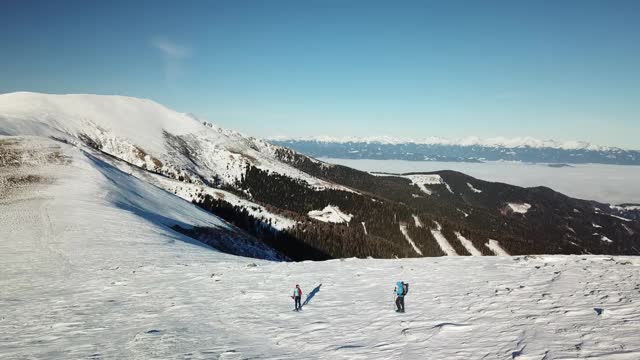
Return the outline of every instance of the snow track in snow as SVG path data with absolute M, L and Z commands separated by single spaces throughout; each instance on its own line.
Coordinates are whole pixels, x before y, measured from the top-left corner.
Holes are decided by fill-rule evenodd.
M 497 256 L 511 256 L 500 246 L 498 241 L 490 239 L 485 245 L 487 247 Z
M 633 222 L 633 220 L 626 218 L 618 216 L 611 214 L 605 214 L 607 215 L 614 218 L 624 221 L 629 222 Z
M 442 229 L 440 224 L 437 222 L 435 222 L 436 226 L 437 226 L 436 230 L 431 230 L 432 235 L 433 235 L 441 249 L 447 256 L 458 256 L 458 254 L 445 237 L 441 232 Z
M 399 226 L 400 230 L 407 241 L 413 248 L 415 252 L 419 255 L 423 255 L 422 251 L 417 247 L 415 243 L 411 238 L 407 230 L 407 226 L 404 224 L 400 224 Z
M 421 228 L 423 227 L 423 224 L 420 219 L 417 215 L 412 215 L 412 216 L 414 220 L 415 226 Z
M 482 253 L 476 248 L 475 247 L 472 242 L 464 237 L 461 233 L 457 232 L 455 232 L 455 234 L 457 238 L 469 253 L 473 256 L 482 256 Z
M 482 193 L 482 190 L 480 190 L 474 187 L 471 183 L 467 183 L 467 185 L 473 192 L 478 193 Z

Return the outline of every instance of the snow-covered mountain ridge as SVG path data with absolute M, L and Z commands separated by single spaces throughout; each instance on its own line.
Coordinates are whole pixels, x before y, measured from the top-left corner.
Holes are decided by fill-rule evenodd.
M 464 146 L 464 147 L 475 146 L 503 148 L 545 148 L 569 150 L 615 151 L 624 149 L 617 147 L 597 145 L 584 141 L 570 141 L 544 140 L 532 137 L 499 137 L 483 138 L 475 136 L 470 136 L 452 139 L 442 137 L 408 138 L 404 138 L 388 136 L 376 136 L 366 137 L 348 136 L 336 137 L 320 135 L 316 136 L 291 137 L 281 136 L 270 137 L 266 140 L 277 141 L 310 141 L 324 143 L 339 143 L 341 144 L 350 143 L 384 144 L 391 145 L 408 144 Z
M 143 178 L 136 177 L 117 167 L 125 164 L 96 151 L 80 148 L 54 140 L 40 137 L 0 137 L 0 208 L 9 213 L 15 209 L 11 204 L 32 198 L 55 211 L 60 233 L 56 236 L 68 243 L 83 241 L 74 235 L 78 228 L 96 232 L 96 236 L 103 236 L 107 239 L 113 236 L 108 231 L 100 231 L 102 221 L 117 223 L 120 219 L 126 222 L 130 217 L 139 223 L 140 230 L 131 229 L 132 233 L 139 231 L 155 232 L 160 237 L 167 237 L 204 246 L 211 250 L 216 249 L 195 241 L 192 237 L 181 235 L 178 230 L 189 230 L 195 228 L 209 229 L 209 245 L 235 249 L 233 253 L 275 260 L 286 259 L 261 242 L 247 235 L 240 229 L 166 191 Z M 36 222 L 34 232 L 50 231 L 48 222 Z M 8 235 L 8 242 L 15 236 L 24 236 L 12 230 Z M 6 219 L 0 215 L 0 226 L 7 227 Z M 47 213 L 46 217 L 53 218 L 52 213 Z M 44 199 L 42 194 L 48 194 Z
M 274 144 L 290 148 L 307 155 L 321 158 L 428 161 L 461 162 L 509 161 L 550 164 L 552 166 L 566 166 L 566 164 L 581 164 L 592 163 L 599 164 L 640 165 L 640 150 L 627 150 L 614 147 L 598 146 L 583 142 L 561 142 L 550 140 L 540 140 L 532 138 L 499 138 L 483 139 L 472 137 L 455 140 L 436 138 L 429 138 L 421 140 L 407 140 L 384 137 L 374 138 L 342 138 L 312 137 L 310 138 L 288 139 L 278 138 L 270 140 Z
M 86 95 L 82 94 L 58 95 L 21 92 L 0 95 L 0 135 L 30 135 L 60 138 L 73 143 L 84 143 L 130 163 L 174 178 L 196 183 L 233 185 L 241 180 L 248 167 L 252 166 L 305 181 L 316 190 L 331 188 L 348 189 L 316 179 L 278 160 L 275 155 L 276 146 L 255 138 L 247 138 L 236 132 L 226 130 L 200 121 L 192 115 L 179 113 L 149 100 L 120 96 Z
M 246 236 L 258 238 L 275 251 L 293 260 L 320 260 L 345 257 L 376 257 L 380 258 L 457 255 L 496 255 L 501 249 L 510 254 L 640 254 L 636 243 L 640 230 L 634 210 L 611 208 L 603 204 L 570 198 L 545 188 L 521 188 L 504 184 L 486 182 L 453 171 L 377 176 L 345 167 L 325 163 L 291 150 L 202 122 L 192 115 L 179 113 L 151 101 L 117 96 L 75 95 L 52 95 L 28 93 L 0 94 L 0 135 L 38 137 L 88 153 L 127 175 L 183 198 L 243 229 Z M 220 250 L 235 248 L 216 241 L 217 233 L 197 225 L 175 230 L 194 239 L 218 245 Z M 528 204 L 527 211 L 522 211 L 509 204 Z M 593 224 L 600 226 L 595 232 Z

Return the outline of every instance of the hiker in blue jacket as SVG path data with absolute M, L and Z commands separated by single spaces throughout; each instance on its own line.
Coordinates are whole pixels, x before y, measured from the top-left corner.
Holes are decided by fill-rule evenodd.
M 408 283 L 405 283 L 401 281 L 397 281 L 394 291 L 397 297 L 396 298 L 396 308 L 397 306 L 396 312 L 400 312 L 404 313 L 405 311 L 404 298 L 408 291 Z

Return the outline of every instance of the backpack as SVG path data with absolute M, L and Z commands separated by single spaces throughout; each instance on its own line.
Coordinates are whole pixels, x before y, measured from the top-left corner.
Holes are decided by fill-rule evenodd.
M 403 292 L 404 294 L 402 295 L 407 295 L 409 290 L 409 283 L 403 283 Z

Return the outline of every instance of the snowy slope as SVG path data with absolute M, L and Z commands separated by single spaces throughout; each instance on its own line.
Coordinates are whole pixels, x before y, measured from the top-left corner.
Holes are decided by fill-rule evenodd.
M 249 165 L 304 181 L 318 191 L 329 188 L 351 191 L 343 187 L 320 180 L 281 162 L 276 157 L 277 147 L 260 140 L 245 137 L 238 133 L 222 129 L 200 121 L 191 115 L 176 112 L 150 100 L 119 96 L 87 95 L 58 95 L 21 92 L 0 95 L 0 135 L 24 135 L 51 136 L 65 139 L 70 142 L 88 144 L 102 151 L 131 163 L 176 178 L 182 178 L 197 183 L 206 182 L 233 185 L 243 177 Z
M 313 210 L 308 212 L 308 216 L 312 218 L 323 222 L 336 223 L 349 223 L 353 216 L 349 214 L 346 214 L 339 209 L 339 207 L 331 205 L 327 205 L 324 209 L 320 210 Z
M 436 174 L 418 174 L 398 175 L 386 173 L 371 172 L 372 175 L 377 176 L 400 176 L 411 180 L 411 184 L 418 186 L 421 191 L 428 195 L 432 195 L 433 193 L 432 189 L 427 186 L 434 185 L 444 185 L 449 192 L 453 194 L 453 191 L 449 184 L 444 181 L 440 175 Z
M 279 255 L 213 215 L 174 195 L 119 170 L 105 161 L 100 153 L 92 154 L 66 144 L 39 137 L 0 137 L 0 153 L 4 159 L 17 158 L 19 162 L 0 162 L 0 199 L 4 214 L 11 210 L 13 202 L 29 199 L 29 203 L 38 204 L 37 214 L 28 214 L 27 219 L 37 215 L 41 220 L 25 231 L 52 232 L 51 224 L 55 219 L 62 234 L 57 234 L 64 243 L 80 252 L 87 238 L 76 233 L 80 230 L 98 235 L 97 241 L 136 241 L 133 234 L 155 237 L 170 244 L 179 241 L 213 249 L 171 229 L 176 226 L 186 230 L 196 227 L 207 228 L 220 235 L 218 240 L 238 249 L 238 253 L 270 259 L 280 259 Z M 7 240 L 20 244 L 21 231 L 12 227 L 13 222 L 0 215 L 0 225 L 13 231 Z M 131 240 L 127 237 L 119 238 L 120 226 L 132 234 Z M 127 224 L 129 217 L 131 224 Z
M 440 175 L 436 174 L 416 174 L 414 175 L 405 175 L 401 176 L 411 180 L 413 184 L 417 185 L 422 191 L 428 195 L 432 195 L 432 191 L 426 185 L 444 185 L 449 192 L 453 194 L 453 191 L 449 185 L 444 181 Z
M 119 161 L 110 161 L 111 164 L 140 179 L 163 189 L 178 196 L 183 199 L 190 202 L 204 195 L 209 195 L 216 199 L 220 199 L 234 206 L 238 206 L 244 208 L 248 213 L 256 218 L 261 220 L 278 230 L 282 230 L 292 228 L 297 222 L 281 215 L 275 214 L 269 211 L 263 206 L 247 200 L 227 191 L 210 187 L 204 185 L 187 183 L 169 178 L 142 170 Z
M 1 148 L 30 150 L 19 154 L 4 151 L 0 157 L 0 262 L 0 359 L 50 358 L 137 359 L 427 359 L 556 359 L 579 358 L 636 359 L 640 357 L 639 309 L 640 259 L 629 257 L 465 257 L 382 260 L 347 259 L 322 262 L 281 263 L 226 255 L 172 231 L 170 225 L 213 227 L 222 230 L 234 230 L 220 220 L 173 195 L 114 168 L 100 158 L 64 144 L 41 138 L 0 138 Z M 394 313 L 392 288 L 398 279 L 411 283 L 405 314 Z M 289 293 L 297 282 L 302 286 L 307 304 L 301 313 L 293 312 Z
M 525 203 L 520 204 L 516 203 L 507 203 L 508 206 L 513 212 L 521 214 L 525 214 L 532 208 L 531 204 Z

